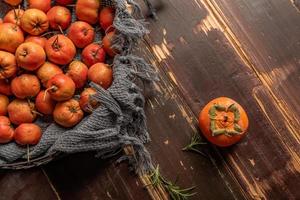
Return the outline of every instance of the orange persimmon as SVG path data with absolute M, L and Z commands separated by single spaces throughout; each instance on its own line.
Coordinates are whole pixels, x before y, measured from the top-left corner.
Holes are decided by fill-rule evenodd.
M 202 110 L 199 115 L 199 125 L 201 130 L 203 134 L 207 139 L 209 141 L 217 146 L 226 147 L 234 144 L 241 140 L 244 137 L 249 125 L 248 117 L 244 109 L 235 101 L 229 98 L 225 97 L 219 97 L 209 102 Z

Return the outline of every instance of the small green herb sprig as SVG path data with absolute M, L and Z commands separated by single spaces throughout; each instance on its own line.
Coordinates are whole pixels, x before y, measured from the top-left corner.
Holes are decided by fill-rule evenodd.
M 196 194 L 195 192 L 191 192 L 196 188 L 194 186 L 189 188 L 183 189 L 176 185 L 177 179 L 173 184 L 172 182 L 167 180 L 160 174 L 159 165 L 155 168 L 150 176 L 151 184 L 151 185 L 155 187 L 159 186 L 163 186 L 166 190 L 170 196 L 172 200 L 186 200 L 190 197 Z
M 197 153 L 207 158 L 209 157 L 204 153 L 198 149 L 197 150 L 197 146 L 202 145 L 206 145 L 207 143 L 202 141 L 201 137 L 197 134 L 193 134 L 193 136 L 192 136 L 189 144 L 183 148 L 181 149 L 184 151 L 192 151 Z

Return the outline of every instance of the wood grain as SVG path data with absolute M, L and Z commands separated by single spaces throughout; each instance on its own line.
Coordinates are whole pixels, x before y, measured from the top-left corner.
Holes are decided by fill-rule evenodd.
M 273 176 L 263 184 L 259 184 L 263 192 L 276 195 L 276 191 L 289 198 L 300 198 L 300 192 L 293 186 L 290 180 L 294 178 L 299 183 L 300 177 L 299 173 L 300 165 L 300 156 L 299 135 L 300 131 L 299 114 L 299 95 L 294 91 L 299 91 L 300 85 L 299 77 L 300 73 L 299 66 L 299 55 L 297 52 L 299 48 L 299 41 L 298 36 L 300 31 L 300 27 L 297 22 L 300 20 L 299 11 L 293 7 L 293 2 L 285 1 L 220 1 L 209 1 L 216 11 L 224 21 L 227 26 L 226 32 L 232 31 L 237 41 L 238 45 L 237 49 L 243 51 L 246 63 L 250 66 L 266 89 L 265 94 L 254 93 L 254 97 L 264 111 L 266 116 L 276 131 L 277 136 L 286 155 L 290 157 L 285 166 L 273 166 Z M 286 175 L 286 171 L 294 176 Z M 263 172 L 260 176 L 265 176 Z M 269 99 L 264 98 L 268 95 Z
M 200 109 L 211 99 L 220 96 L 229 96 L 240 102 L 247 109 L 250 120 L 250 129 L 248 135 L 239 145 L 226 149 L 219 149 L 227 163 L 229 168 L 238 180 L 249 199 L 282 199 L 287 198 L 294 199 L 299 197 L 299 167 L 298 152 L 299 144 L 297 140 L 297 126 L 291 126 L 299 120 L 296 113 L 290 121 L 280 107 L 284 101 L 276 101 L 276 90 L 262 80 L 253 65 L 249 65 L 248 56 L 235 36 L 228 28 L 227 24 L 223 22 L 223 15 L 219 16 L 210 4 L 211 1 L 194 1 L 189 4 L 183 4 L 180 0 L 163 1 L 158 12 L 159 21 L 150 24 L 152 32 L 147 40 L 149 47 L 155 54 L 165 72 L 181 92 L 193 112 L 193 116 L 197 115 Z M 281 86 L 284 91 L 294 91 L 287 88 L 293 87 L 296 92 L 300 82 L 295 78 L 293 82 Z M 293 97 L 289 100 L 289 96 L 285 96 L 286 102 L 292 100 L 292 106 L 297 106 L 297 97 Z M 268 31 L 276 34 L 278 30 L 268 26 Z M 277 74 L 278 79 L 284 78 L 284 74 Z M 268 48 L 273 47 L 271 43 L 265 44 Z M 266 71 L 265 77 L 274 72 Z M 285 61 L 276 56 L 279 63 Z M 265 5 L 260 5 L 258 10 L 263 9 Z M 294 37 L 288 42 L 291 46 Z M 274 12 L 278 10 L 273 8 L 270 12 Z M 234 1 L 218 1 L 227 3 Z M 253 51 L 262 48 L 253 48 Z M 278 43 L 278 48 L 283 45 Z M 298 107 L 292 112 L 297 112 Z M 261 20 L 266 20 L 262 16 Z M 291 95 L 296 96 L 295 92 Z M 277 24 L 278 20 L 273 23 Z M 292 54 L 297 55 L 294 51 Z
M 287 1 L 273 1 L 270 3 L 267 1 L 252 1 L 251 3 L 246 1 L 218 1 L 212 1 L 211 5 L 218 9 L 221 16 L 228 27 L 237 38 L 241 50 L 242 50 L 247 58 L 247 63 L 257 75 L 261 82 L 267 89 L 273 100 L 277 105 L 276 109 L 280 112 L 285 123 L 285 127 L 290 131 L 289 137 L 284 137 L 285 142 L 289 145 L 297 147 L 295 153 L 300 155 L 300 149 L 299 145 L 300 139 L 299 135 L 300 131 L 300 121 L 299 106 L 300 98 L 295 91 L 299 91 L 300 87 L 299 81 L 300 71 L 299 66 L 300 55 L 297 53 L 299 49 L 299 41 L 298 36 L 300 32 L 300 27 L 296 22 L 300 20 L 299 12 L 294 8 L 292 3 Z M 259 6 L 259 10 L 254 8 Z M 251 8 L 251 13 L 248 12 Z
M 187 188 L 192 186 L 196 186 L 195 192 L 198 193 L 190 199 L 243 199 L 246 197 L 241 192 L 239 186 L 236 181 L 231 175 L 226 168 L 226 163 L 208 146 L 204 146 L 200 149 L 209 155 L 209 159 L 197 154 L 184 152 L 181 149 L 188 144 L 190 139 L 193 134 L 198 134 L 197 120 L 193 117 L 191 110 L 183 99 L 179 94 L 175 84 L 173 84 L 168 76 L 164 71 L 161 64 L 153 54 L 152 50 L 148 49 L 148 44 L 145 43 L 141 45 L 140 51 L 155 67 L 159 71 L 160 82 L 154 85 L 156 93 L 152 95 L 146 94 L 147 100 L 146 112 L 148 119 L 148 125 L 150 134 L 152 139 L 151 143 L 147 146 L 153 158 L 154 163 L 159 165 L 163 175 L 173 182 L 178 178 L 178 185 L 183 188 Z M 207 188 L 214 188 L 214 192 Z M 154 91 L 148 88 L 147 90 Z
M 299 80 L 300 73 L 299 64 L 300 56 L 298 52 L 300 50 L 299 43 L 300 25 L 292 23 L 300 20 L 300 16 L 289 1 L 272 1 L 272 3 L 261 1 L 259 4 L 254 1 L 249 4 L 243 1 L 235 4 L 224 1 L 217 4 L 223 6 L 218 8 L 225 11 L 221 13 L 228 26 L 238 38 L 240 45 L 239 49 L 241 49 L 247 57 L 248 65 L 253 68 L 258 77 L 270 94 L 276 106 L 276 110 L 281 113 L 286 128 L 289 129 L 290 134 L 284 138 L 287 144 L 296 147 L 295 152 L 299 157 L 300 150 L 299 143 L 300 139 L 299 134 L 300 132 L 299 109 L 300 96 L 294 91 L 300 91 Z M 259 5 L 261 6 L 254 14 L 250 13 L 246 10 Z M 251 17 L 252 21 L 248 21 Z M 211 5 L 216 6 L 216 4 Z
M 144 187 L 135 174 L 129 173 L 129 169 L 125 163 L 117 165 L 114 159 L 105 161 L 94 157 L 94 153 L 82 153 L 66 157 L 63 159 L 51 163 L 44 167 L 49 177 L 62 199 L 70 199 L 74 200 L 79 199 L 91 200 L 98 199 L 104 200 L 115 199 L 141 199 L 150 200 L 150 197 Z
M 43 200 L 54 200 L 59 198 L 49 183 L 47 179 L 40 168 L 35 168 L 37 169 L 33 169 L 21 171 L 12 171 L 0 170 L 0 193 L 1 191 L 0 199 L 7 200 L 41 200 L 41 196 Z

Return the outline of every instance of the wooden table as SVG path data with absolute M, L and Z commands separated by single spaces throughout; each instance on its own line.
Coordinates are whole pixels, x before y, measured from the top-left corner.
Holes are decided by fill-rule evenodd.
M 300 23 L 299 2 L 294 0 L 151 0 L 157 11 L 158 21 L 149 20 L 151 33 L 141 44 L 139 53 L 154 65 L 159 74 L 160 80 L 155 86 L 155 92 L 147 93 L 148 98 L 146 108 L 149 130 L 153 141 L 148 146 L 155 164 L 159 164 L 162 172 L 170 181 L 178 178 L 177 184 L 183 187 L 197 186 L 195 190 L 197 194 L 190 199 L 300 199 L 300 94 Z M 147 200 L 151 198 L 137 177 L 130 173 L 125 163 L 116 166 L 114 159 L 105 161 L 95 159 L 92 154 L 78 154 L 54 162 L 46 166 L 24 171 L 0 171 L 0 199 L 40 200 L 49 199 L 85 199 L 126 199 Z M 250 120 L 250 129 L 245 139 L 237 145 L 229 148 L 217 148 L 211 145 L 204 145 L 199 148 L 210 156 L 206 158 L 194 153 L 180 150 L 189 142 L 192 134 L 198 134 L 197 117 L 199 111 L 209 100 L 219 96 L 228 96 L 240 102 L 247 110 Z

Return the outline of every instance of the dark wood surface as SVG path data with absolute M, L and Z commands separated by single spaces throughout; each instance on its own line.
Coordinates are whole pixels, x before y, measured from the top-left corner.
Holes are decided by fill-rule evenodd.
M 300 101 L 299 92 L 300 87 L 299 52 L 300 14 L 292 1 L 274 0 L 194 0 L 187 2 L 180 0 L 151 0 L 157 11 L 158 21 L 149 20 L 151 33 L 140 46 L 139 53 L 154 65 L 159 74 L 160 81 L 152 89 L 147 88 L 146 94 L 147 98 L 146 109 L 149 130 L 152 140 L 147 146 L 152 156 L 154 165 L 159 165 L 164 176 L 173 181 L 178 177 L 178 185 L 185 187 L 196 186 L 194 199 L 300 199 L 299 131 L 300 127 L 299 105 Z M 0 171 L 0 199 L 109 199 L 126 199 L 147 200 L 151 198 L 137 176 L 129 172 L 126 163 L 116 164 L 114 159 L 104 161 L 94 158 L 93 154 L 85 153 L 62 158 L 43 167 L 24 171 Z M 237 145 L 225 149 L 207 145 L 202 145 L 201 150 L 207 154 L 208 158 L 192 153 L 181 151 L 193 134 L 198 134 L 197 119 L 198 112 L 209 100 L 219 96 L 228 96 L 240 102 L 247 110 L 250 120 L 250 129 L 245 139 Z M 3 4 L 1 0 L 0 10 Z M 147 9 L 143 8 L 145 14 Z
M 23 171 L 3 171 L 5 170 L 0 171 L 0 189 L 1 193 L 0 198 L 2 200 L 18 199 L 27 200 L 37 200 L 41 199 L 49 200 L 58 199 L 52 184 L 51 184 L 49 179 L 45 176 L 44 172 L 40 169 L 31 169 Z
M 216 150 L 221 153 L 229 169 L 238 181 L 247 198 L 274 199 L 300 199 L 299 185 L 300 181 L 299 170 L 299 116 L 297 111 L 299 107 L 299 95 L 294 91 L 299 91 L 299 55 L 297 51 L 298 45 L 299 26 L 296 22 L 300 21 L 300 15 L 290 2 L 280 1 L 230 1 L 193 1 L 189 4 L 184 4 L 179 0 L 162 1 L 161 12 L 159 21 L 151 24 L 152 32 L 146 41 L 166 72 L 179 90 L 196 117 L 201 107 L 211 99 L 220 96 L 229 96 L 239 101 L 247 109 L 250 119 L 250 129 L 248 135 L 240 144 L 230 148 Z M 265 60 L 271 60 L 268 65 L 267 66 Z

